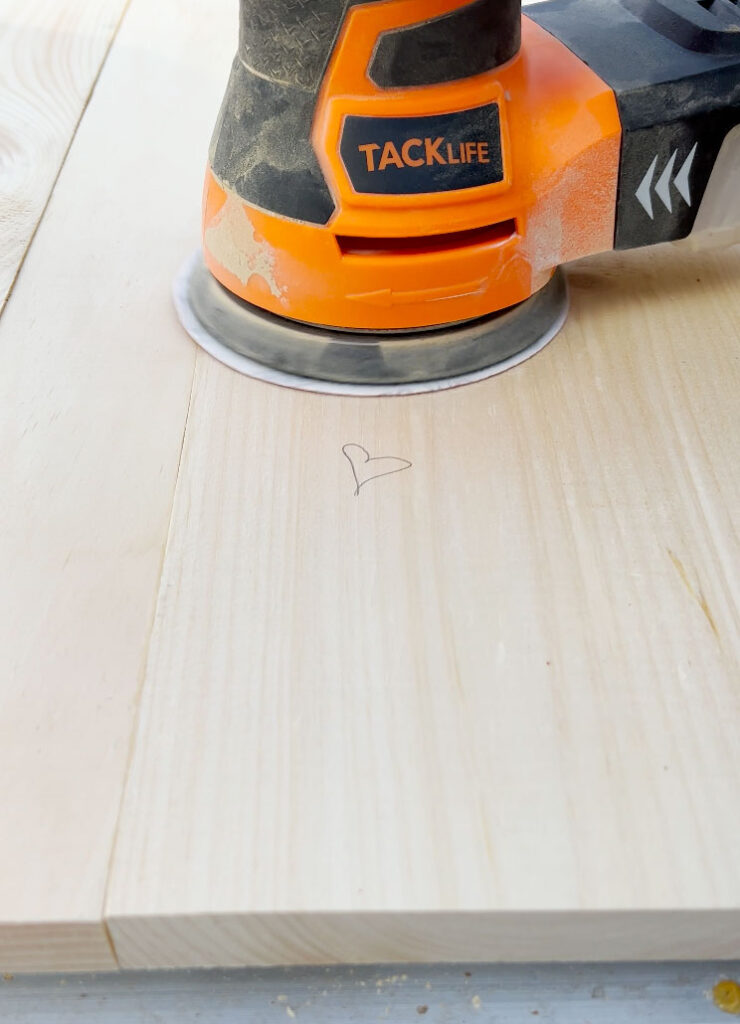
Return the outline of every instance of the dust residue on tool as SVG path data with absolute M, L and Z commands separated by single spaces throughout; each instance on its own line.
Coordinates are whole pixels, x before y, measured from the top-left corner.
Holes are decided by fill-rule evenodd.
M 585 255 L 612 250 L 614 242 L 620 139 L 615 137 L 603 141 L 597 146 L 592 146 L 565 168 L 560 169 L 538 188 L 537 201 L 529 211 L 526 237 L 523 244 L 524 254 L 532 269 L 532 284 L 535 291 L 546 284 L 555 268 Z
M 254 274 L 262 278 L 273 295 L 282 299 L 282 291 L 275 278 L 275 254 L 267 242 L 259 240 L 242 202 L 237 195 L 227 192 L 226 202 L 205 232 L 204 243 L 213 258 L 226 270 L 232 274 L 245 286 Z

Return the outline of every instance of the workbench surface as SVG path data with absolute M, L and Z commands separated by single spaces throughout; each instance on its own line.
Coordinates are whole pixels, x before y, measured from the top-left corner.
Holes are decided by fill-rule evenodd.
M 199 203 L 207 145 L 236 43 L 236 0 L 0 0 L 0 306 L 0 439 L 0 971 L 379 961 L 740 958 L 740 617 L 738 613 L 740 474 L 740 249 L 698 255 L 677 247 L 601 257 L 570 268 L 573 314 L 563 334 L 537 358 L 497 379 L 447 393 L 405 399 L 348 399 L 300 394 L 241 378 L 197 350 L 177 323 L 170 299 L 171 281 L 198 241 Z M 412 464 L 356 489 L 345 446 Z

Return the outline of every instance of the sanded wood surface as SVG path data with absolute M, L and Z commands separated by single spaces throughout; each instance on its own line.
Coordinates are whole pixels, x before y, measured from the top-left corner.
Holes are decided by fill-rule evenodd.
M 133 0 L 0 326 L 0 647 L 4 659 L 0 691 L 0 970 L 377 960 L 729 957 L 740 955 L 740 634 L 738 595 L 740 249 L 698 255 L 675 249 L 600 258 L 571 270 L 574 308 L 566 332 L 535 360 L 500 378 L 455 392 L 396 400 L 335 399 L 292 393 L 241 378 L 196 352 L 171 312 L 170 281 L 196 241 L 204 154 L 233 53 L 236 27 L 234 0 Z
M 0 313 L 42 213 L 76 126 L 128 0 L 2 0 L 0 7 Z
M 170 515 L 194 366 L 194 348 L 179 332 L 169 299 L 170 281 L 197 228 L 202 168 L 192 142 L 207 135 L 231 46 L 227 31 L 213 48 L 209 16 L 201 4 L 152 6 L 144 1 L 126 20 L 101 76 L 19 280 L 0 321 L 0 650 L 3 656 L 0 677 L 0 970 L 107 967 L 116 962 L 103 924 L 103 900 Z M 180 88 L 192 78 L 193 92 L 184 108 L 180 103 Z
M 542 355 L 501 378 L 446 394 L 399 400 L 355 400 L 308 396 L 249 382 L 200 355 L 108 905 L 111 933 L 124 965 L 456 958 L 570 959 L 738 955 L 740 951 L 740 733 L 739 639 L 737 610 L 740 251 L 695 257 L 667 250 L 594 260 L 572 272 L 573 312 L 566 332 Z M 412 468 L 369 481 L 357 495 L 345 446 L 411 461 Z

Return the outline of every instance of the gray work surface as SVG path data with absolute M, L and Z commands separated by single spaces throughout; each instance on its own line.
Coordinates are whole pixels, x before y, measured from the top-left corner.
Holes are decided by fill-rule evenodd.
M 739 963 L 672 964 L 467 966 L 343 967 L 235 971 L 122 973 L 112 975 L 6 976 L 0 982 L 0 1020 L 5 1024 L 57 1024 L 89 1021 L 134 1024 L 220 1024 L 284 1022 L 294 1020 L 303 1024 L 355 1024 L 361 1022 L 381 1021 L 438 1024 L 532 1024 L 534 1020 L 551 1024 L 602 1024 L 627 1021 L 654 1024 L 702 1024 L 733 1019 L 714 1006 L 711 990 L 720 979 L 739 977 Z

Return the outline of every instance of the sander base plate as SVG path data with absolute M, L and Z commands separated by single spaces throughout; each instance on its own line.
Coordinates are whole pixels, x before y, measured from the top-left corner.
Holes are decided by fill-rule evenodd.
M 200 249 L 189 259 L 174 282 L 174 300 L 179 319 L 195 342 L 219 361 L 240 373 L 274 384 L 319 393 L 373 396 L 415 394 L 443 390 L 486 379 L 516 366 L 542 350 L 561 331 L 567 317 L 569 302 L 565 273 L 558 269 L 547 286 L 519 305 L 484 318 L 445 327 L 408 332 L 351 332 L 319 327 L 281 318 L 243 301 L 219 284 L 204 264 Z

